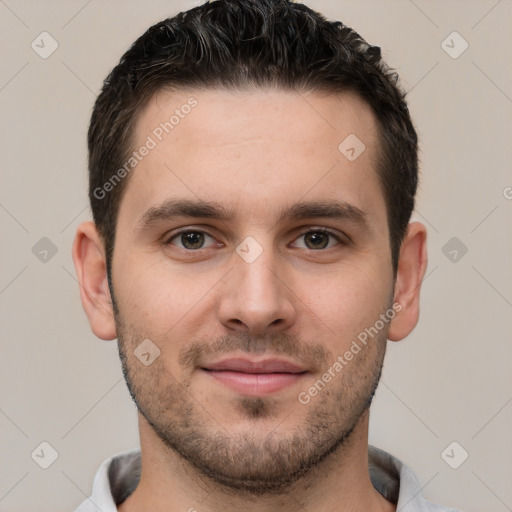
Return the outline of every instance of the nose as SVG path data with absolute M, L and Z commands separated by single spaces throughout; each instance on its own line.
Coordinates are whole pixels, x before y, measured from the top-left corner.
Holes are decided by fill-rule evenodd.
M 289 275 L 284 270 L 284 262 L 278 262 L 271 249 L 265 249 L 256 260 L 249 263 L 237 254 L 234 254 L 234 267 L 226 276 L 223 284 L 218 312 L 220 322 L 230 330 L 243 331 L 255 336 L 279 332 L 285 330 L 294 324 L 296 317 L 296 309 L 293 298 L 293 287 Z

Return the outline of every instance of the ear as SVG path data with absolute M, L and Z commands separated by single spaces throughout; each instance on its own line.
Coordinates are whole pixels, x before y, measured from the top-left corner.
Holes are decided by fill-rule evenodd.
M 401 310 L 396 309 L 397 313 L 391 322 L 387 338 L 392 341 L 398 341 L 406 337 L 415 327 L 419 318 L 420 289 L 427 266 L 427 255 L 426 242 L 427 234 L 425 226 L 419 222 L 414 222 L 409 224 L 400 252 L 393 303 L 401 304 Z
M 81 302 L 86 313 L 92 330 L 96 336 L 104 340 L 111 340 L 116 338 L 116 333 L 112 302 L 108 285 L 104 245 L 94 223 L 86 222 L 78 226 L 73 245 L 72 255 L 80 287 Z

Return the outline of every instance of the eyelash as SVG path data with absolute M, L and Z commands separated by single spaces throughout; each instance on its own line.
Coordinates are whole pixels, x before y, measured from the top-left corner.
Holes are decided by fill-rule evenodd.
M 331 231 L 327 229 L 323 228 L 309 228 L 298 235 L 296 239 L 300 238 L 310 233 L 321 233 L 329 236 L 337 240 L 340 245 L 347 245 L 347 242 L 343 241 L 338 235 Z M 188 233 L 201 233 L 206 235 L 212 238 L 215 238 L 207 232 L 202 230 L 196 229 L 192 229 L 188 228 L 177 232 L 165 238 L 163 244 L 167 246 L 168 245 L 173 245 L 172 241 L 177 238 L 181 235 Z M 205 248 L 194 249 L 190 249 L 178 247 L 178 249 L 192 253 L 200 251 Z M 325 251 L 332 248 L 320 249 L 306 249 L 314 252 L 318 252 Z

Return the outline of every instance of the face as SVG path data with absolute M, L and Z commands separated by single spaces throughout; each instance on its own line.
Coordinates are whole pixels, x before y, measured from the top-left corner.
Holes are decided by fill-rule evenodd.
M 379 379 L 392 309 L 393 281 L 386 208 L 376 172 L 377 124 L 369 107 L 355 95 L 300 94 L 281 91 L 228 92 L 208 91 L 157 93 L 142 113 L 136 127 L 134 148 L 150 147 L 131 174 L 120 205 L 112 267 L 117 332 L 123 369 L 132 395 L 152 434 L 168 449 L 178 453 L 206 475 L 227 486 L 259 493 L 277 491 L 307 472 L 336 449 L 344 446 L 368 407 Z

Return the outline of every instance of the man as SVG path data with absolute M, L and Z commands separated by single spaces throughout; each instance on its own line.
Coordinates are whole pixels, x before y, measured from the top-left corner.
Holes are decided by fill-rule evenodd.
M 303 5 L 285 0 L 220 0 L 183 12 L 152 27 L 134 43 L 108 77 L 94 107 L 89 132 L 90 198 L 94 219 L 79 226 L 73 249 L 83 305 L 94 333 L 103 340 L 117 339 L 125 379 L 139 412 L 140 448 L 105 460 L 96 477 L 92 496 L 76 510 L 109 512 L 160 511 L 430 511 L 451 510 L 426 501 L 412 471 L 388 453 L 368 445 L 369 407 L 380 377 L 387 340 L 402 340 L 418 322 L 420 289 L 427 263 L 425 226 L 410 220 L 417 184 L 417 137 L 395 74 L 381 61 L 379 49 L 339 22 L 332 23 Z

